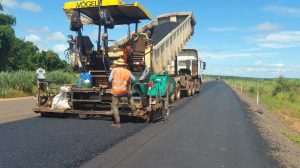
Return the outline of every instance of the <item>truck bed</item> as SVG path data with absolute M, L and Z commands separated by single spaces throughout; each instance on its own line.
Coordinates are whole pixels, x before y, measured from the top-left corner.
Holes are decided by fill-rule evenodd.
M 147 67 L 151 67 L 154 73 L 159 74 L 163 74 L 166 68 L 171 62 L 175 60 L 175 58 L 184 47 L 187 42 L 194 32 L 195 20 L 193 16 L 192 12 L 177 12 L 175 13 L 171 13 L 158 16 L 156 19 L 142 27 L 138 31 L 138 33 L 144 33 L 149 24 L 155 27 L 154 28 L 151 39 L 153 40 L 153 52 L 149 52 L 145 57 Z M 117 41 L 117 44 L 123 44 L 128 41 L 128 36 L 126 36 L 121 39 Z M 114 44 L 109 47 L 115 48 L 116 44 Z

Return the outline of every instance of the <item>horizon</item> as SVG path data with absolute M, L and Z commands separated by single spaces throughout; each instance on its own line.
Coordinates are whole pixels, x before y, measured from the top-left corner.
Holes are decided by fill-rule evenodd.
M 290 78 L 283 76 L 273 77 L 267 78 L 269 77 L 262 78 L 264 77 L 260 77 L 244 76 L 234 76 L 228 75 L 230 76 L 226 75 L 216 75 L 208 74 L 204 74 L 204 78 L 207 77 L 221 77 L 222 80 L 222 77 L 227 78 L 244 78 L 251 79 L 266 80 L 275 80 L 281 77 L 285 78 L 283 79 L 294 80 L 300 80 L 300 78 Z

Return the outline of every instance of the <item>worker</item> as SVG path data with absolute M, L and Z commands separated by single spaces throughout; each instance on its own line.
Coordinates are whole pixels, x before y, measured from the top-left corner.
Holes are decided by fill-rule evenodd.
M 144 33 L 146 33 L 148 38 L 151 38 L 153 34 L 154 30 L 154 26 L 152 24 L 148 24 L 150 25 L 147 25 L 144 31 Z
M 113 83 L 112 84 L 111 95 L 112 93 L 112 100 L 111 107 L 115 121 L 111 126 L 115 128 L 120 128 L 121 126 L 120 121 L 120 117 L 118 108 L 120 101 L 122 97 L 127 97 L 131 107 L 133 108 L 133 103 L 131 97 L 131 96 L 128 92 L 128 85 L 130 81 L 134 81 L 136 79 L 135 78 L 127 68 L 126 69 L 127 65 L 122 58 L 119 59 L 114 61 L 113 64 L 113 68 L 109 77 L 109 82 Z
M 132 57 L 133 51 L 136 45 L 136 43 L 138 39 L 138 35 L 135 33 L 133 33 L 130 39 L 124 44 L 119 46 L 119 48 L 123 48 L 123 58 L 126 64 L 128 64 L 129 70 L 134 70 L 132 69 L 133 67 L 133 62 Z

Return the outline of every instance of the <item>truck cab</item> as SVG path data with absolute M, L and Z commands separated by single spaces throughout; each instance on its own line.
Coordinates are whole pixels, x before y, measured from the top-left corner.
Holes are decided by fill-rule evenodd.
M 199 57 L 198 52 L 196 49 L 184 49 L 176 56 L 176 60 L 172 63 L 173 65 L 171 68 L 175 79 L 177 84 L 177 91 L 181 93 L 177 93 L 177 99 L 179 99 L 179 97 L 178 96 L 183 94 L 187 96 L 193 96 L 195 92 L 199 92 L 202 84 L 203 71 L 205 70 L 206 63 L 202 61 L 203 60 Z

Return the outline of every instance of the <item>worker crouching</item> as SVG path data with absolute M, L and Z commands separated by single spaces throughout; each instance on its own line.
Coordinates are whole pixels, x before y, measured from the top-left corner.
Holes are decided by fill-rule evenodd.
M 115 128 L 120 128 L 121 126 L 120 121 L 120 117 L 118 108 L 120 101 L 122 97 L 127 97 L 131 105 L 133 105 L 130 94 L 128 92 L 128 85 L 130 81 L 134 81 L 136 79 L 135 78 L 130 71 L 126 68 L 128 66 L 127 65 L 122 58 L 119 59 L 113 62 L 113 68 L 110 75 L 109 80 L 112 84 L 111 95 L 112 93 L 112 100 L 111 107 L 115 120 L 114 124 L 110 125 Z

